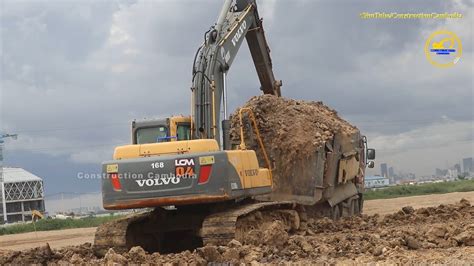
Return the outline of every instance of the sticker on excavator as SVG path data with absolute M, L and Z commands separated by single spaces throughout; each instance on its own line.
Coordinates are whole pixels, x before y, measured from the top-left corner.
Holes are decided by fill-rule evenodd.
M 206 156 L 202 157 L 199 157 L 199 161 L 200 165 L 210 165 L 215 163 L 215 159 L 214 156 Z
M 251 169 L 247 170 L 244 170 L 245 175 L 248 176 L 257 176 L 258 174 L 258 170 L 256 169 Z
M 108 164 L 106 169 L 107 173 L 117 173 L 118 171 L 118 164 L 110 164 L 109 166 Z
M 194 170 L 194 166 L 177 166 L 175 170 L 176 177 L 183 178 L 196 178 L 195 172 Z
M 194 178 L 196 177 L 195 172 L 195 168 L 194 170 L 195 164 L 194 159 L 190 158 L 191 159 L 184 158 L 183 159 L 179 159 L 175 160 L 175 171 L 176 177 L 183 178 Z

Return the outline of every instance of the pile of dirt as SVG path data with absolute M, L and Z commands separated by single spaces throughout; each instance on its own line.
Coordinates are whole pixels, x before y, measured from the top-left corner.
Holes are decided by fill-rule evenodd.
M 255 116 L 256 123 L 266 150 L 275 167 L 273 174 L 277 177 L 274 184 L 277 189 L 285 184 L 278 184 L 279 177 L 292 178 L 296 173 L 295 169 L 305 165 L 318 148 L 322 147 L 328 141 L 332 140 L 336 134 L 351 135 L 358 132 L 357 128 L 338 116 L 337 112 L 320 102 L 297 100 L 289 99 L 272 95 L 262 95 L 251 98 L 242 108 L 249 108 Z M 263 154 L 247 113 L 243 111 L 244 138 L 247 149 L 251 149 L 256 151 L 261 165 L 266 167 Z M 231 140 L 233 144 L 239 144 L 241 138 L 239 108 L 231 117 Z
M 364 263 L 373 262 L 396 263 L 472 263 L 474 259 L 474 207 L 466 199 L 456 204 L 428 208 L 414 209 L 408 206 L 396 213 L 382 217 L 378 215 L 344 218 L 339 221 L 333 221 L 326 218 L 319 219 L 311 218 L 302 219 L 297 227 L 287 226 L 279 220 L 273 221 L 263 228 L 249 231 L 244 241 L 231 240 L 226 246 L 206 246 L 195 250 L 172 254 L 147 253 L 141 247 L 135 247 L 123 254 L 118 254 L 111 248 L 103 258 L 98 258 L 93 254 L 90 244 L 53 250 L 47 246 L 19 252 L 0 253 L 0 264 L 26 264 L 37 263 L 46 264 L 63 263 L 122 264 L 129 263 L 186 264 L 201 265 L 211 262 L 252 263 L 283 263 L 294 262 L 302 264 L 311 263 Z

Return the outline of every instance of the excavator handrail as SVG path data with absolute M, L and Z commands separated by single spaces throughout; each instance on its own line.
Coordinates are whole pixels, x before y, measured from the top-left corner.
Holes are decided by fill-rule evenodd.
M 256 133 L 260 148 L 261 148 L 264 156 L 264 158 L 270 173 L 270 177 L 272 180 L 272 172 L 273 168 L 272 167 L 267 153 L 263 142 L 261 138 L 260 134 L 253 111 L 249 108 L 245 107 L 239 109 L 240 134 L 241 141 L 240 145 L 240 149 L 242 150 L 246 150 L 245 139 L 244 140 L 243 119 L 243 115 L 242 115 L 244 111 L 248 113 L 253 124 L 254 129 Z

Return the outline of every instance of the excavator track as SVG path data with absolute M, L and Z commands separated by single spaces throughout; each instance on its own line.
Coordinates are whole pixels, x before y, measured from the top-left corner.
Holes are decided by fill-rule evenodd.
M 244 243 L 244 238 L 250 230 L 259 228 L 264 222 L 279 220 L 290 230 L 299 228 L 301 214 L 317 217 L 327 216 L 336 219 L 331 213 L 332 209 L 322 205 L 308 206 L 303 207 L 290 201 L 268 202 L 253 202 L 229 205 L 225 204 L 206 207 L 186 207 L 173 211 L 157 208 L 153 211 L 135 214 L 103 224 L 97 228 L 94 243 L 94 251 L 97 256 L 104 256 L 110 248 L 119 253 L 127 252 L 132 246 L 140 246 L 149 252 L 157 251 L 161 253 L 178 252 L 185 250 L 191 250 L 198 247 L 208 245 L 227 245 L 231 240 L 235 239 Z M 357 215 L 361 211 L 338 211 L 338 217 Z M 359 204 L 359 200 L 348 200 L 337 205 L 342 208 L 350 203 Z M 353 206 L 346 210 L 354 210 Z M 320 212 L 327 210 L 326 214 Z
M 100 225 L 97 229 L 95 234 L 94 243 L 94 251 L 96 255 L 100 256 L 104 256 L 109 249 L 109 248 L 113 248 L 115 252 L 122 253 L 128 251 L 127 242 L 127 230 L 130 224 L 141 220 L 146 218 L 151 214 L 148 212 L 143 213 L 128 215 L 125 217 Z
M 225 245 L 230 241 L 236 237 L 238 220 L 258 211 L 268 211 L 275 210 L 290 209 L 294 207 L 294 203 L 290 202 L 260 202 L 256 203 L 249 203 L 242 205 L 237 205 L 223 211 L 197 211 L 186 210 L 174 213 L 157 208 L 155 211 L 135 214 L 100 225 L 95 233 L 94 248 L 95 255 L 103 257 L 111 247 L 115 252 L 124 253 L 134 246 L 141 246 L 146 250 L 151 252 L 158 251 L 162 253 L 170 252 L 170 245 L 175 246 L 171 249 L 176 251 L 177 246 L 187 249 L 195 248 L 199 246 L 210 244 L 217 245 Z M 191 235 L 183 236 L 181 232 L 185 229 L 195 235 L 194 242 L 190 243 L 178 243 L 178 239 L 193 239 Z M 166 236 L 158 229 L 167 227 L 168 231 Z M 196 243 L 196 239 L 202 240 Z
M 253 212 L 258 211 L 287 208 L 292 208 L 295 204 L 292 202 L 287 201 L 283 202 L 266 202 L 254 203 L 240 206 L 227 211 L 215 213 L 210 215 L 205 218 L 201 229 L 200 235 L 202 238 L 204 245 L 210 244 L 215 245 L 225 245 L 235 238 L 236 238 L 237 226 L 237 221 L 241 218 Z

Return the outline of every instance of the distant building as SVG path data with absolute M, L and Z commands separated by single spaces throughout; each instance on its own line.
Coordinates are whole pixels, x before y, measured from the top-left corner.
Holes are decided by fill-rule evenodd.
M 395 176 L 394 169 L 393 167 L 389 167 L 388 170 L 388 177 L 394 178 L 393 177 Z
M 380 166 L 381 170 L 381 176 L 384 177 L 388 177 L 388 172 L 387 165 L 386 163 L 382 163 Z
M 6 211 L 7 219 L 9 223 L 21 221 L 28 221 L 32 219 L 31 211 L 36 210 L 42 213 L 45 211 L 44 198 L 43 182 L 41 178 L 21 168 L 13 168 L 3 167 L 3 173 L 5 193 Z M 0 197 L 0 223 L 4 223 L 2 197 Z
M 456 164 L 452 167 L 455 169 L 456 169 L 456 170 L 460 175 L 462 173 L 461 169 L 461 165 L 460 164 Z
M 364 180 L 365 186 L 367 188 L 376 188 L 389 186 L 389 178 L 388 178 L 381 176 L 366 176 Z
M 463 172 L 467 173 L 472 172 L 473 172 L 473 158 L 471 157 L 469 158 L 464 158 L 463 161 Z
M 456 179 L 460 173 L 456 170 L 458 169 L 452 168 L 454 169 L 448 169 L 448 171 L 447 176 L 451 179 Z
M 436 168 L 435 173 L 436 176 L 439 177 L 443 177 L 447 175 L 448 175 L 448 170 L 446 169 L 442 169 Z

